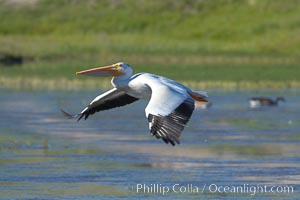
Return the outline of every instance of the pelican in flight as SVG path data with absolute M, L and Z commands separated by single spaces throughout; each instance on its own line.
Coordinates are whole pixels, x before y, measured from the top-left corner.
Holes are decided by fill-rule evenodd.
M 94 68 L 75 73 L 78 75 L 98 76 L 113 76 L 111 82 L 114 88 L 98 96 L 85 108 L 78 115 L 72 115 L 62 110 L 65 115 L 70 118 L 87 119 L 88 117 L 96 112 L 110 109 L 126 105 L 134 102 L 140 99 L 150 100 L 145 109 L 145 113 L 149 123 L 149 128 L 152 135 L 159 139 L 161 138 L 165 143 L 174 145 L 180 143 L 179 139 L 180 135 L 191 116 L 195 106 L 195 101 L 202 102 L 208 102 L 206 92 L 195 91 L 173 80 L 160 76 L 148 73 L 140 73 L 133 75 L 133 70 L 131 66 L 122 62 L 120 62 L 109 66 Z

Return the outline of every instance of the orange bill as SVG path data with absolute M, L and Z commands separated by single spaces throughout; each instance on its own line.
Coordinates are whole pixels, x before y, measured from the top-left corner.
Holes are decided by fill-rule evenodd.
M 78 75 L 85 75 L 92 76 L 105 77 L 110 76 L 108 77 L 115 76 L 119 76 L 125 74 L 119 70 L 117 66 L 105 66 L 103 67 L 99 67 L 90 69 L 77 72 L 75 73 Z

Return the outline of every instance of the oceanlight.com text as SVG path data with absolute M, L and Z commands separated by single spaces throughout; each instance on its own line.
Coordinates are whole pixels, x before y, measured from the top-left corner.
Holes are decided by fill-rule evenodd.
M 178 183 L 171 185 L 165 185 L 157 183 L 147 184 L 140 183 L 130 188 L 132 191 L 139 194 L 143 193 L 144 194 L 157 194 L 166 195 L 169 193 L 199 193 L 230 194 L 228 193 L 235 194 L 248 194 L 252 196 L 259 194 L 267 193 L 272 194 L 290 194 L 294 193 L 294 187 L 290 185 L 267 185 L 253 184 L 231 185 L 207 184 L 187 184 L 183 185 Z
M 253 185 L 245 184 L 237 186 L 228 186 L 224 185 L 210 184 L 207 189 L 211 193 L 227 193 L 246 194 L 255 195 L 259 193 L 268 193 L 279 194 L 285 193 L 287 194 L 295 192 L 293 186 L 286 185 L 282 186 L 276 185 Z

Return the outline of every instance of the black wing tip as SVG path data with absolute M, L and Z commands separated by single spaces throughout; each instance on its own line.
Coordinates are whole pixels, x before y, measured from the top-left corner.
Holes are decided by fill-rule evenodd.
M 80 114 L 80 115 L 77 120 L 78 121 L 79 121 L 83 118 L 84 114 Z M 85 121 L 86 119 L 88 117 L 85 117 Z
M 79 121 L 84 117 L 85 117 L 85 121 L 88 117 L 89 116 L 85 113 L 84 113 L 74 114 L 76 115 L 71 114 L 60 108 L 61 111 L 66 118 L 71 119 L 77 118 L 77 121 Z
M 172 135 L 170 135 L 162 136 L 162 135 L 157 133 L 157 131 L 152 132 L 154 131 L 150 132 L 152 133 L 152 136 L 154 136 L 158 139 L 162 139 L 166 144 L 170 144 L 169 143 L 173 146 L 175 146 L 177 144 L 179 145 L 180 143 L 179 138 Z
M 164 137 L 165 136 L 159 136 L 155 133 L 156 138 L 159 139 L 161 138 L 166 144 L 170 144 L 169 143 L 173 146 L 177 145 L 175 144 L 180 144 L 179 137 L 177 137 L 173 135 L 168 135 Z
M 177 144 L 178 146 L 180 143 L 180 141 L 179 140 L 175 140 L 175 142 L 172 140 L 168 138 L 162 138 L 165 143 L 168 144 L 170 143 L 173 147 L 174 146 Z
M 60 108 L 60 109 L 64 116 L 70 119 L 72 119 L 78 117 L 78 114 L 74 115 L 71 114 Z
M 152 124 L 150 130 L 150 132 L 158 139 L 162 139 L 165 143 L 169 144 L 169 143 L 174 146 L 177 144 L 180 144 L 179 137 L 184 128 L 188 122 L 191 116 L 194 109 L 194 101 L 190 99 L 187 99 L 179 105 L 173 112 L 166 116 L 159 116 L 149 113 L 148 118 L 148 122 Z

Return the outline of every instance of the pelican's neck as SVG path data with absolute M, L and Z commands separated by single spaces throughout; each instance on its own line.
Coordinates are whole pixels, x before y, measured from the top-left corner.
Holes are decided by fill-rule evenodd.
M 112 78 L 111 82 L 114 87 L 125 86 L 127 86 L 128 80 L 129 82 L 131 75 L 132 77 L 132 73 L 127 73 L 125 74 L 120 76 L 116 76 Z

